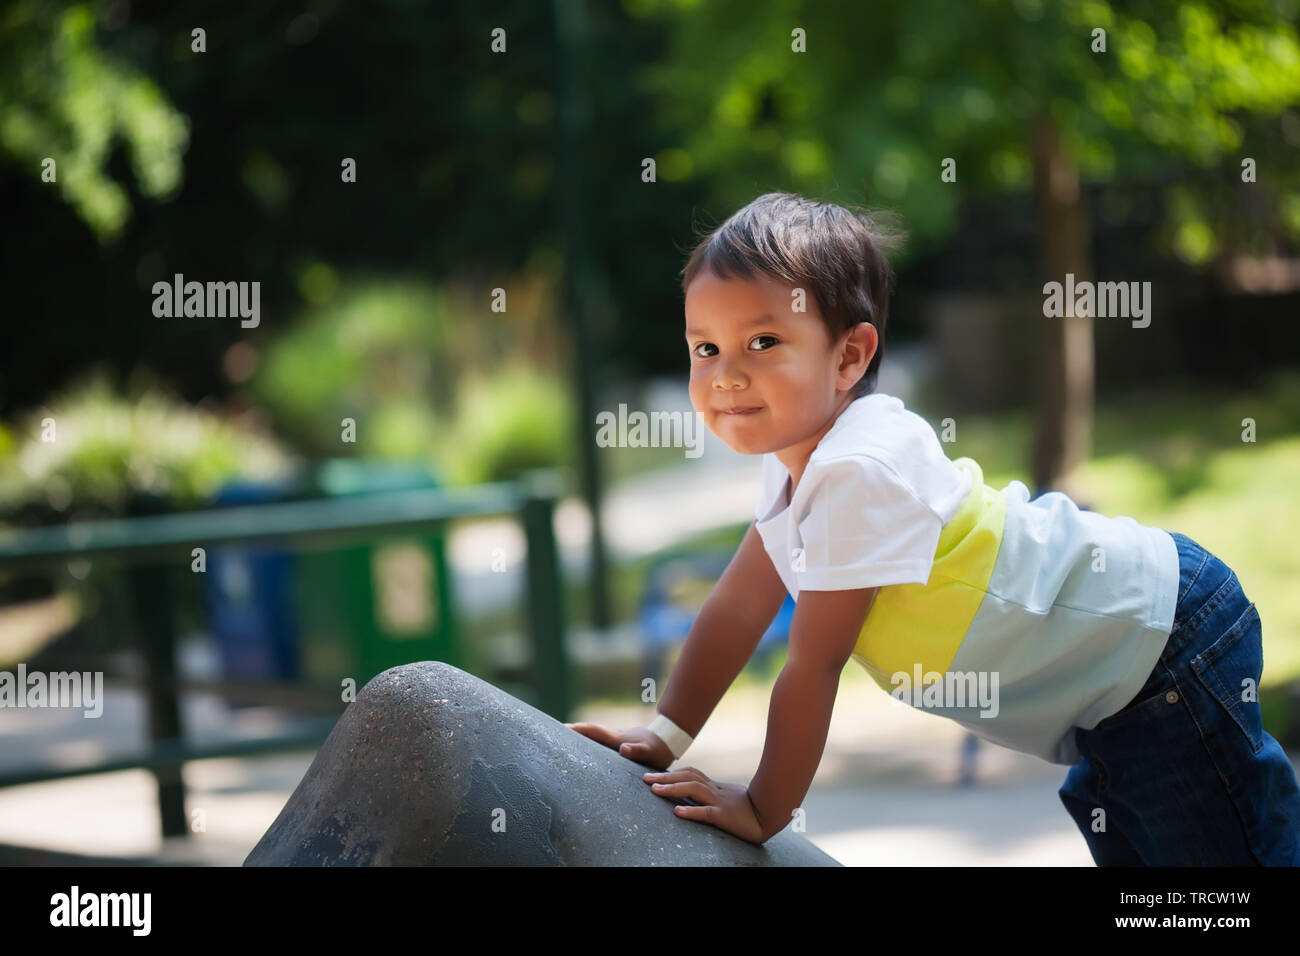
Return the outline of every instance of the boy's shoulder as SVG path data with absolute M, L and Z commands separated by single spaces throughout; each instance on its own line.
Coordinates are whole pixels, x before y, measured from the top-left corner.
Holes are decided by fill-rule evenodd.
M 916 438 L 936 440 L 933 428 L 920 416 L 906 407 L 897 396 L 876 392 L 858 398 L 845 407 L 814 450 L 811 457 L 820 460 L 848 454 L 891 451 L 900 439 Z
M 924 418 L 907 408 L 898 397 L 878 392 L 861 397 L 846 407 L 810 456 L 807 480 L 800 483 L 811 494 L 826 483 L 817 479 L 817 471 L 832 470 L 836 480 L 860 483 L 862 501 L 886 501 L 891 495 L 891 489 L 921 502 L 947 521 L 973 484 L 971 474 L 948 458 L 934 430 Z M 863 464 L 860 468 L 845 467 L 851 460 Z
M 829 429 L 810 456 L 810 462 L 825 462 L 847 456 L 860 455 L 873 458 L 889 466 L 903 478 L 915 473 L 936 468 L 947 471 L 954 466 L 945 453 L 933 427 L 922 417 L 905 406 L 901 399 L 889 394 L 876 392 L 861 397 L 848 405 Z

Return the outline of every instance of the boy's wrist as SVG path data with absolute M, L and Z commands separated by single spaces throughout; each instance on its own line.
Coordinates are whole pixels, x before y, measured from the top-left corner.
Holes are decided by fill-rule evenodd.
M 662 740 L 668 747 L 674 759 L 680 758 L 693 742 L 693 737 L 678 726 L 663 714 L 657 714 L 647 728 Z
M 780 830 L 772 830 L 769 824 L 765 822 L 765 817 L 759 806 L 759 802 L 755 800 L 751 780 L 751 785 L 746 788 L 746 793 L 752 810 L 761 830 L 761 836 L 760 843 L 764 843 Z

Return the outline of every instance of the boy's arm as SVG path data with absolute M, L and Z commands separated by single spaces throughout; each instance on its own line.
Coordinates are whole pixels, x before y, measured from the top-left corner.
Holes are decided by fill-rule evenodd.
M 657 710 L 694 738 L 699 732 L 725 692 L 751 656 L 788 594 L 762 543 L 756 527 L 752 522 L 739 548 L 696 617 Z
M 760 765 L 747 790 L 762 831 L 762 843 L 787 826 L 809 789 L 823 753 L 841 673 L 855 645 L 878 588 L 833 591 L 801 591 L 791 627 L 788 660 L 773 686 L 764 750 Z

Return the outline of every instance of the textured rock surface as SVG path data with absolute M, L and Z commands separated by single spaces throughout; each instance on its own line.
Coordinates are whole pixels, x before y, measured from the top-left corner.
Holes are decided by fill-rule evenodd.
M 675 817 L 672 801 L 655 795 L 641 778 L 646 769 L 474 676 L 441 662 L 422 662 L 389 669 L 370 681 L 342 716 L 281 813 L 245 861 L 245 865 L 756 865 L 835 866 L 837 862 L 788 828 L 759 847 L 703 823 Z

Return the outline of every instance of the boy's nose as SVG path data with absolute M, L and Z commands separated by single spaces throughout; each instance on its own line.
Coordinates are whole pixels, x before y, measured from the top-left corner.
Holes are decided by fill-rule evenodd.
M 726 391 L 733 389 L 740 385 L 745 383 L 745 377 L 742 370 L 734 364 L 720 367 L 715 375 L 714 384 L 716 388 Z

